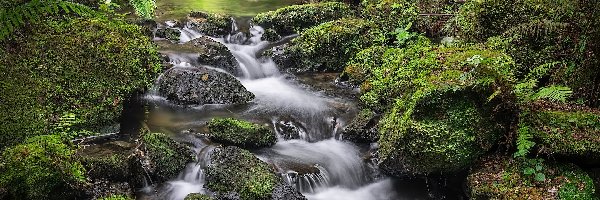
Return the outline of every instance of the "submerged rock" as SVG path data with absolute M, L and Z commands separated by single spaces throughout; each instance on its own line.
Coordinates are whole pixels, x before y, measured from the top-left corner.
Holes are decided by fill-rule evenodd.
M 378 127 L 379 120 L 380 116 L 368 109 L 363 109 L 348 125 L 344 129 L 342 133 L 342 139 L 350 141 L 357 143 L 370 143 L 377 142 L 379 138 Z
M 206 67 L 177 67 L 169 70 L 161 77 L 159 84 L 159 94 L 165 97 L 169 100 L 177 104 L 186 105 L 221 104 L 243 104 L 252 100 L 254 96 L 251 92 L 247 91 L 245 87 L 234 77 L 228 74 L 205 68 Z
M 306 139 L 308 138 L 308 134 L 306 129 L 302 124 L 291 118 L 282 118 L 275 121 L 274 127 L 277 132 L 279 136 L 286 140 L 301 139 Z
M 186 26 L 203 34 L 208 36 L 215 37 L 221 37 L 230 34 L 232 30 L 233 24 L 232 16 L 222 14 L 210 13 L 198 11 L 193 11 L 188 16 L 188 20 Z
M 346 17 L 350 17 L 354 14 L 352 9 L 346 4 L 338 2 L 328 2 L 326 3 L 319 3 L 298 5 L 294 5 L 278 9 L 277 10 L 259 14 L 252 19 L 252 23 L 256 24 L 268 30 L 271 29 L 277 34 L 285 36 L 290 34 L 299 33 L 305 29 L 318 25 L 322 23 Z
M 532 199 L 595 199 L 594 193 L 595 189 L 592 179 L 583 171 L 573 164 L 550 163 L 545 163 L 540 160 L 531 159 L 527 160 L 516 160 L 509 157 L 492 156 L 483 159 L 472 169 L 467 179 L 467 193 L 471 199 L 519 199 L 523 198 Z
M 181 31 L 177 29 L 171 28 L 159 28 L 161 29 L 157 29 L 155 33 L 155 36 L 159 38 L 163 38 L 169 40 L 173 42 L 179 42 L 181 35 Z
M 206 169 L 206 182 L 205 187 L 216 193 L 219 197 L 233 192 L 239 194 L 240 199 L 271 199 L 273 196 L 273 192 L 281 179 L 273 173 L 269 166 L 257 158 L 250 152 L 234 146 L 219 148 L 214 149 L 210 156 L 212 160 Z
M 378 43 L 377 39 L 382 34 L 373 22 L 361 19 L 341 19 L 334 21 L 328 22 L 312 28 L 308 29 L 301 34 L 301 36 L 293 40 L 285 49 L 284 53 L 280 55 L 275 55 L 274 59 L 280 67 L 287 68 L 291 68 L 299 72 L 305 72 L 309 71 L 316 72 L 341 72 L 346 62 L 360 50 Z
M 195 160 L 195 154 L 193 150 L 184 144 L 175 141 L 168 136 L 162 133 L 145 133 L 140 139 L 140 145 L 136 150 L 135 155 L 136 156 L 129 160 L 130 168 L 132 174 L 132 178 L 130 181 L 135 188 L 139 188 L 156 183 L 161 183 L 176 178 L 179 173 L 184 169 L 187 164 Z
M 208 65 L 213 67 L 222 69 L 235 76 L 240 75 L 239 64 L 236 59 L 226 46 L 219 42 L 212 39 L 211 37 L 202 36 L 184 44 L 184 48 L 191 50 L 193 52 L 198 54 L 198 63 L 204 65 Z
M 228 145 L 232 145 L 244 148 L 257 148 L 268 147 L 274 145 L 277 139 L 275 134 L 268 127 L 244 121 L 228 118 L 219 119 L 215 118 L 208 123 L 209 134 L 209 138 L 214 141 Z

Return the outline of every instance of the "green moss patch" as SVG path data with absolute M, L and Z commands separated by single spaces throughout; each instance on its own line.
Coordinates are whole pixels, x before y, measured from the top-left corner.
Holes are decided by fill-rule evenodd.
M 257 148 L 266 147 L 274 145 L 277 139 L 275 133 L 268 128 L 268 127 L 255 124 L 230 118 L 225 118 L 223 119 L 214 119 L 208 123 L 208 128 L 210 132 L 209 137 L 210 139 L 220 143 L 237 146 L 244 148 Z
M 149 175 L 156 181 L 161 182 L 167 181 L 176 177 L 185 168 L 186 164 L 193 162 L 195 159 L 195 153 L 187 146 L 181 143 L 179 143 L 170 138 L 166 135 L 161 133 L 148 133 L 142 136 L 142 142 L 143 146 L 142 150 L 145 150 L 145 155 L 151 163 L 150 170 L 151 171 Z

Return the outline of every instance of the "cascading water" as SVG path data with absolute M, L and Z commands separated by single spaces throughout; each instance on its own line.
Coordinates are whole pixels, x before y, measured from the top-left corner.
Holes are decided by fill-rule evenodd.
M 343 126 L 345 120 L 341 116 L 347 113 L 351 113 L 352 106 L 339 106 L 346 103 L 337 99 L 315 92 L 293 80 L 288 75 L 280 73 L 275 63 L 269 58 L 259 56 L 265 48 L 271 48 L 273 44 L 260 39 L 263 32 L 262 28 L 255 26 L 250 28 L 249 38 L 246 33 L 239 32 L 216 40 L 226 45 L 238 61 L 241 77 L 237 77 L 248 91 L 252 92 L 256 97 L 249 106 L 238 114 L 243 116 L 254 115 L 271 116 L 270 121 L 279 137 L 277 144 L 272 147 L 259 150 L 255 153 L 261 160 L 273 164 L 286 182 L 295 187 L 309 198 L 313 200 L 330 199 L 363 199 L 380 200 L 395 199 L 395 194 L 391 190 L 391 181 L 387 180 L 371 183 L 368 167 L 363 156 L 364 151 L 352 144 L 335 139 L 338 128 Z M 191 141 L 199 151 L 198 163 L 189 164 L 177 179 L 167 183 L 163 194 L 165 199 L 183 199 L 188 193 L 209 193 L 203 189 L 204 179 L 203 168 L 210 160 L 207 155 L 213 147 L 196 139 Z M 283 137 L 283 129 L 276 127 L 284 116 L 293 120 L 299 124 L 297 137 L 292 139 Z M 184 53 L 166 52 L 173 64 L 177 67 L 185 67 L 189 65 L 195 65 L 193 57 Z M 197 32 L 187 28 L 182 28 L 181 44 L 201 36 Z M 287 125 L 292 122 L 282 122 Z

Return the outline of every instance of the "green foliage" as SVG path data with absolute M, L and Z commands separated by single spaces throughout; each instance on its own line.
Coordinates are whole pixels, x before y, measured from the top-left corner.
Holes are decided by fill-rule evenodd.
M 265 163 L 261 161 L 248 151 L 232 146 L 215 149 L 211 155 L 212 160 L 206 171 L 206 183 L 205 187 L 219 194 L 225 195 L 229 192 L 236 192 L 240 195 L 241 199 L 252 199 L 256 200 L 263 199 L 271 199 L 273 190 L 280 179 L 272 172 L 270 167 Z
M 120 21 L 96 18 L 94 19 L 45 19 L 28 23 L 27 27 L 17 31 L 20 37 L 8 38 L 0 43 L 0 73 L 6 74 L 0 82 L 0 91 L 2 102 L 0 106 L 0 141 L 3 147 L 22 141 L 28 137 L 49 133 L 61 125 L 56 123 L 70 123 L 67 139 L 95 132 L 102 126 L 115 123 L 121 114 L 124 102 L 129 96 L 150 86 L 160 70 L 160 59 L 155 47 L 137 26 Z M 74 121 L 69 121 L 74 116 Z
M 531 141 L 533 137 L 529 130 L 529 126 L 520 124 L 517 133 L 517 152 L 514 153 L 514 157 L 525 157 L 529 153 L 531 149 L 535 144 L 535 142 Z
M 353 10 L 346 4 L 337 2 L 329 2 L 327 3 L 318 3 L 312 4 L 294 5 L 278 9 L 277 10 L 259 14 L 252 19 L 252 22 L 266 29 L 273 28 L 279 35 L 289 35 L 295 33 L 299 33 L 304 30 L 313 26 L 315 26 L 325 22 L 336 20 L 342 18 L 354 16 Z
M 129 0 L 129 4 L 133 7 L 137 15 L 146 19 L 150 19 L 154 17 L 154 12 L 156 7 L 156 3 L 155 0 Z
M 210 197 L 210 196 L 202 194 L 194 193 L 187 195 L 184 200 L 209 200 L 214 199 Z
M 12 199 L 59 199 L 73 197 L 72 194 L 64 192 L 73 192 L 77 186 L 85 182 L 84 173 L 85 171 L 80 163 L 72 158 L 74 151 L 71 146 L 64 143 L 59 136 L 45 135 L 30 138 L 23 144 L 8 148 L 3 151 L 0 161 L 0 187 L 8 189 L 8 196 Z
M 522 173 L 527 177 L 533 177 L 533 181 L 534 180 L 538 182 L 543 182 L 546 180 L 545 175 L 543 172 L 544 170 L 543 159 L 525 159 L 523 168 Z
M 383 30 L 388 32 L 392 32 L 398 28 L 404 28 L 408 25 L 413 23 L 417 16 L 417 9 L 415 5 L 412 1 L 402 0 L 363 0 L 361 5 L 363 6 L 362 13 L 362 17 L 371 21 L 377 24 L 379 28 Z
M 375 40 L 381 37 L 382 33 L 374 23 L 360 19 L 352 19 L 346 18 L 338 20 L 324 23 L 318 26 L 308 29 L 301 34 L 301 36 L 293 40 L 285 50 L 285 54 L 290 56 L 291 67 L 304 71 L 338 72 L 342 71 L 345 64 L 349 59 L 361 50 L 381 43 Z
M 274 145 L 277 139 L 274 133 L 267 127 L 252 123 L 229 118 L 220 119 L 214 118 L 208 124 L 208 128 L 210 132 L 209 138 L 212 140 L 229 145 L 233 145 L 245 148 L 255 148 L 266 147 Z
M 0 41 L 12 34 L 16 30 L 20 29 L 23 25 L 32 21 L 38 21 L 46 17 L 46 15 L 55 15 L 63 13 L 68 14 L 72 12 L 80 16 L 85 17 L 99 16 L 100 15 L 88 7 L 80 4 L 67 1 L 57 0 L 33 0 L 18 6 L 8 7 L 0 7 Z
M 133 200 L 133 199 L 127 196 L 121 195 L 109 195 L 111 196 L 99 198 L 98 200 Z

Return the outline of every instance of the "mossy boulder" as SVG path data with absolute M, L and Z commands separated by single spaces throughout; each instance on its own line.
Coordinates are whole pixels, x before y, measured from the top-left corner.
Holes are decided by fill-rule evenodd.
M 230 118 L 214 118 L 208 124 L 209 133 L 209 138 L 214 141 L 228 145 L 232 145 L 244 148 L 257 148 L 268 147 L 274 145 L 277 139 L 275 134 L 272 130 L 265 126 L 251 123 L 250 122 L 238 120 Z
M 341 72 L 346 62 L 356 53 L 365 48 L 378 44 L 378 38 L 381 38 L 381 33 L 375 24 L 372 22 L 360 19 L 354 19 L 348 18 L 324 23 L 318 26 L 308 29 L 301 34 L 301 36 L 295 39 L 286 47 L 282 57 L 276 59 L 282 67 L 289 68 L 293 68 L 301 72 L 311 71 L 326 72 Z
M 211 154 L 211 161 L 206 170 L 206 182 L 205 187 L 219 195 L 226 195 L 229 193 L 237 193 L 241 199 L 271 199 L 273 191 L 277 185 L 281 180 L 271 169 L 268 165 L 257 158 L 250 152 L 233 146 L 227 146 L 229 147 L 215 148 Z
M 181 31 L 177 29 L 171 28 L 161 28 L 156 30 L 155 35 L 156 37 L 165 39 L 169 40 L 173 42 L 179 42 L 180 40 L 181 35 Z
M 515 101 L 510 92 L 511 82 L 510 74 L 505 74 L 512 65 L 510 58 L 500 52 L 496 52 L 474 47 L 429 49 L 420 47 L 398 50 L 394 55 L 399 59 L 391 59 L 396 66 L 384 65 L 382 70 L 375 71 L 371 84 L 375 87 L 361 97 L 367 101 L 396 98 L 391 109 L 380 122 L 379 141 L 380 168 L 386 173 L 398 176 L 411 175 L 424 175 L 440 173 L 455 173 L 469 166 L 480 156 L 491 149 L 501 137 L 507 133 L 515 115 L 513 106 L 507 102 Z
M 540 162 L 539 160 L 516 160 L 509 157 L 496 156 L 492 156 L 483 159 L 472 169 L 467 179 L 468 194 L 471 199 L 597 199 L 594 195 L 595 190 L 592 179 L 586 173 L 576 166 L 571 164 L 551 163 Z M 544 175 L 543 179 L 540 175 L 535 179 L 536 173 Z M 532 174 L 526 174 L 531 170 L 536 171 Z
M 215 37 L 222 37 L 227 35 L 231 33 L 233 27 L 233 23 L 232 16 L 223 14 L 211 13 L 204 12 L 198 11 L 194 11 L 189 14 L 187 20 L 186 26 L 203 34 L 208 36 Z
M 206 36 L 202 36 L 184 44 L 181 50 L 188 52 L 192 52 L 198 56 L 197 64 L 206 65 L 221 69 L 235 76 L 241 75 L 239 68 L 239 64 L 237 60 L 234 56 L 225 45 Z
M 66 137 L 75 137 L 92 134 L 102 126 L 118 122 L 124 103 L 130 96 L 151 86 L 160 69 L 160 59 L 156 49 L 149 39 L 141 33 L 140 27 L 119 21 L 100 19 L 48 19 L 31 22 L 0 42 L 0 73 L 4 75 L 0 82 L 0 100 L 0 120 L 4 123 L 0 124 L 0 141 L 2 148 L 21 141 L 28 137 L 49 133 L 66 113 L 76 117 L 70 125 L 72 130 L 83 130 Z
M 127 155 L 115 154 L 111 155 L 107 155 L 94 157 L 90 156 L 86 156 L 81 158 L 80 160 L 87 172 L 87 177 L 91 179 L 101 179 L 113 181 L 118 182 L 127 182 L 130 174 L 129 171 L 129 165 Z
M 98 198 L 98 200 L 132 200 L 135 198 L 128 197 L 130 196 L 122 195 L 109 195 L 109 196 Z
M 362 9 L 361 14 L 363 18 L 372 21 L 378 25 L 381 29 L 388 32 L 392 32 L 398 28 L 404 29 L 414 22 L 417 17 L 417 7 L 413 1 L 403 0 L 364 0 L 361 4 Z
M 318 25 L 322 23 L 335 20 L 346 17 L 349 17 L 353 15 L 353 10 L 347 4 L 336 2 L 329 2 L 327 3 L 319 3 L 298 5 L 294 5 L 278 9 L 277 10 L 259 14 L 252 19 L 252 23 L 256 24 L 266 29 L 272 29 L 278 34 L 284 36 L 299 33 L 305 29 Z
M 372 74 L 372 70 L 381 66 L 386 58 L 385 53 L 388 49 L 388 47 L 382 46 L 375 46 L 362 50 L 355 55 L 347 62 L 343 72 L 340 76 L 342 81 L 346 81 L 353 85 L 358 86 L 362 84 L 370 78 Z
M 536 142 L 541 152 L 548 155 L 557 156 L 581 163 L 586 164 L 600 165 L 600 114 L 597 112 L 581 110 L 544 109 L 544 110 L 531 111 L 521 118 Z
M 342 132 L 342 139 L 350 141 L 357 143 L 368 143 L 377 142 L 379 138 L 378 126 L 380 115 L 376 114 L 376 113 L 369 109 L 363 109 L 344 129 Z
M 158 91 L 160 95 L 164 96 L 168 100 L 174 103 L 182 105 L 226 104 L 243 104 L 252 100 L 255 96 L 250 92 L 232 75 L 203 67 L 176 67 L 170 69 L 164 73 L 159 82 Z
M 177 177 L 177 176 L 185 167 L 189 163 L 194 162 L 195 158 L 195 153 L 190 147 L 182 143 L 180 143 L 172 139 L 168 136 L 162 133 L 144 133 L 140 139 L 140 146 L 138 147 L 134 158 L 129 160 L 130 167 L 132 175 L 132 180 L 130 181 L 134 187 L 139 188 L 145 186 L 145 183 L 159 183 L 167 181 Z
M 188 195 L 183 199 L 186 200 L 212 200 L 213 198 L 207 195 L 197 193 L 193 193 Z
M 85 170 L 81 164 L 73 157 L 74 149 L 71 145 L 64 143 L 60 136 L 52 135 L 43 135 L 30 138 L 23 144 L 7 148 L 3 151 L 0 160 L 0 188 L 6 189 L 5 197 L 8 199 L 63 199 L 67 198 L 72 199 L 80 197 L 80 187 L 86 183 L 85 176 Z

